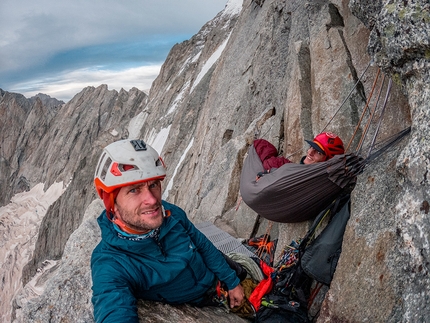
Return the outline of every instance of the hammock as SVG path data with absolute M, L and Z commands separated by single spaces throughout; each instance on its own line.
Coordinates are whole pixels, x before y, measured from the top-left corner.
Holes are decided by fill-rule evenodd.
M 384 82 L 385 76 L 380 86 L 379 94 L 373 110 L 370 115 L 363 135 L 355 153 L 337 155 L 327 161 L 308 165 L 291 163 L 287 163 L 275 169 L 256 180 L 256 175 L 265 170 L 261 160 L 253 145 L 249 148 L 248 155 L 244 162 L 240 180 L 240 193 L 244 202 L 260 216 L 272 221 L 284 223 L 302 222 L 313 218 L 332 203 L 342 192 L 352 192 L 358 175 L 363 172 L 364 168 L 391 147 L 412 131 L 409 127 L 392 136 L 380 144 L 375 143 L 390 93 L 392 81 L 389 80 L 385 99 L 380 113 L 377 127 L 366 158 L 359 157 L 362 153 L 362 145 L 370 124 L 376 115 L 376 111 Z M 355 134 L 369 105 L 372 94 L 379 74 L 379 69 L 372 88 L 371 94 L 363 111 L 362 117 L 356 127 Z M 340 110 L 353 90 L 350 93 L 336 113 Z M 365 70 L 354 87 L 358 84 L 365 72 Z M 352 137 L 347 149 L 347 151 L 353 139 Z
M 291 163 L 287 163 L 256 180 L 256 174 L 265 169 L 253 145 L 249 149 L 247 157 L 244 162 L 240 182 L 240 191 L 243 201 L 252 209 L 260 215 L 269 220 L 277 222 L 288 223 L 305 221 L 315 217 L 321 210 L 325 208 L 343 191 L 352 190 L 356 182 L 356 176 L 361 170 L 364 160 L 353 154 L 337 155 L 328 161 L 308 165 Z

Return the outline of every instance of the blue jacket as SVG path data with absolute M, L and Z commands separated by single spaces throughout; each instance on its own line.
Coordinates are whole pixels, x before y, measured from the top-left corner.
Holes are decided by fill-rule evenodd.
M 184 211 L 175 205 L 162 201 L 165 210 L 170 210 L 171 215 L 165 218 L 160 228 L 158 243 L 154 238 L 140 239 L 127 238 L 116 231 L 112 224 L 107 218 L 105 210 L 99 217 L 98 221 L 102 235 L 102 240 L 94 250 L 91 259 L 94 314 L 96 322 L 138 322 L 136 299 L 144 299 L 164 302 L 172 304 L 185 303 L 197 303 L 201 301 L 206 293 L 214 284 L 216 277 L 227 285 L 229 290 L 239 285 L 239 280 L 235 273 L 228 265 L 220 252 L 188 219 Z

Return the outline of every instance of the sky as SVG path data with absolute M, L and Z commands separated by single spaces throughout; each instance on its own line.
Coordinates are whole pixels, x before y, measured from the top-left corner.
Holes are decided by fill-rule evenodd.
M 222 0 L 86 0 L 0 0 L 0 29 L 2 33 L 0 40 L 0 88 L 6 91 L 20 93 L 29 98 L 39 93 L 44 93 L 66 102 L 87 86 L 98 86 L 106 83 L 110 90 L 130 89 L 134 87 L 148 91 L 173 45 L 189 39 L 200 30 L 203 25 L 223 10 L 228 1 Z

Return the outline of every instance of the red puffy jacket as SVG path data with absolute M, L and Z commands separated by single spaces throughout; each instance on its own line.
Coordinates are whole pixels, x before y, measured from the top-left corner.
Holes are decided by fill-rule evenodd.
M 278 156 L 278 152 L 274 145 L 266 140 L 262 139 L 258 139 L 254 141 L 254 147 L 263 164 L 265 170 L 269 170 L 273 168 L 278 168 L 287 163 L 291 163 L 290 160 L 282 156 Z

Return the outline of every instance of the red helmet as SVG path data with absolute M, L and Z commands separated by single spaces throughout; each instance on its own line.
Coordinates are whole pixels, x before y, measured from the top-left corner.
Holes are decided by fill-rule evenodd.
M 344 154 L 345 152 L 344 146 L 342 141 L 336 134 L 329 132 L 324 132 L 319 134 L 311 141 L 306 140 L 313 148 L 320 152 L 325 154 L 327 156 L 327 160 L 331 158 L 335 155 Z

